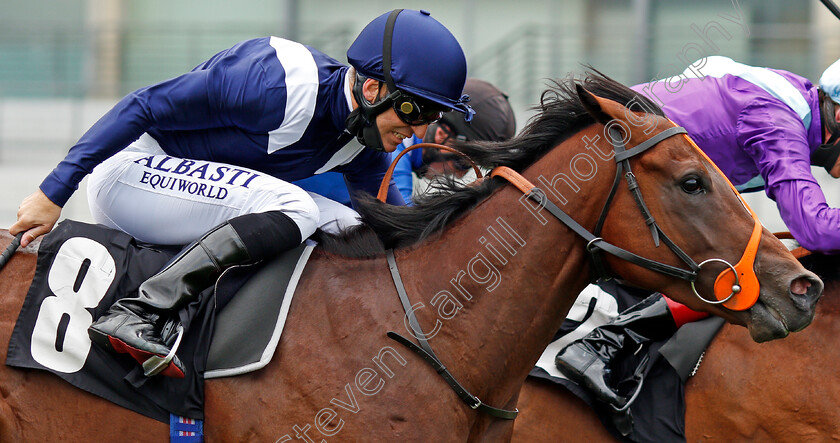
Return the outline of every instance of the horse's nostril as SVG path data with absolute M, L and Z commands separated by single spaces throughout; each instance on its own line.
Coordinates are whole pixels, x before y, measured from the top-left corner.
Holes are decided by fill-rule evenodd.
M 790 287 L 790 292 L 795 295 L 801 295 L 803 296 L 807 294 L 808 290 L 811 286 L 811 281 L 805 277 L 801 277 L 792 281 Z
M 824 283 L 818 277 L 814 276 L 814 277 L 808 279 L 811 285 L 808 289 L 807 295 L 815 300 L 815 301 L 819 299 L 822 295 L 824 287 Z

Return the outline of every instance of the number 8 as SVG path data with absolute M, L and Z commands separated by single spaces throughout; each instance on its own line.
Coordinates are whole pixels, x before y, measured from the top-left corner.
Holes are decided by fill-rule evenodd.
M 92 315 L 84 308 L 93 308 L 97 306 L 114 280 L 116 271 L 114 259 L 103 245 L 89 238 L 75 237 L 69 239 L 60 247 L 50 268 L 48 276 L 48 285 L 54 296 L 49 296 L 42 302 L 32 335 L 31 353 L 34 360 L 46 367 L 59 372 L 72 373 L 79 371 L 84 365 L 92 344 L 86 331 L 93 321 Z

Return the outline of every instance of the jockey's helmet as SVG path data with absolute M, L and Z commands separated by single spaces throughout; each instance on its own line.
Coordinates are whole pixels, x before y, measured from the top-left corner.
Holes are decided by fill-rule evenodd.
M 446 131 L 450 128 L 454 133 L 449 135 L 459 140 L 492 141 L 503 141 L 511 138 L 515 135 L 516 123 L 514 112 L 508 100 L 508 96 L 492 84 L 486 81 L 474 78 L 468 78 L 464 87 L 464 93 L 470 96 L 470 104 L 476 113 L 475 117 L 471 122 L 467 122 L 453 114 L 445 114 L 440 121 L 449 127 L 441 127 Z M 435 131 L 427 131 L 428 134 Z
M 431 125 L 427 131 L 423 141 L 434 143 L 439 140 L 436 135 L 438 127 L 447 135 L 442 144 L 453 146 L 449 141 L 491 141 L 496 142 L 508 140 L 515 135 L 516 123 L 514 112 L 508 100 L 508 96 L 491 83 L 475 78 L 468 78 L 464 88 L 464 93 L 470 95 L 470 104 L 476 112 L 475 116 L 470 122 L 466 122 L 456 114 L 450 113 L 444 114 L 440 121 Z M 456 170 L 465 171 L 471 169 L 470 163 L 459 156 L 436 149 L 423 149 L 422 156 L 424 168 L 434 163 L 447 163 Z M 425 169 L 420 167 L 420 174 L 425 176 Z
M 820 78 L 819 86 L 830 99 L 836 103 L 840 103 L 840 60 L 837 60 L 825 70 Z
M 363 145 L 381 151 L 384 147 L 376 121 L 378 115 L 392 108 L 403 122 L 413 126 L 426 125 L 439 119 L 445 111 L 456 110 L 464 114 L 465 120 L 470 120 L 475 112 L 466 104 L 470 97 L 462 95 L 466 74 L 466 61 L 462 49 L 452 34 L 426 11 L 396 9 L 378 17 L 366 26 L 347 51 L 348 62 L 356 69 L 356 77 L 352 92 L 358 106 L 347 118 L 346 127 Z M 386 84 L 390 95 L 372 104 L 364 97 L 362 87 L 366 77 Z
M 835 108 L 840 101 L 840 60 L 837 60 L 824 71 L 819 81 L 820 101 L 820 114 L 823 127 L 828 133 L 828 139 L 815 151 L 811 155 L 811 164 L 817 166 L 823 166 L 830 174 L 840 156 L 840 126 L 835 117 Z
M 444 110 L 452 109 L 463 113 L 468 120 L 472 117 L 473 111 L 466 103 L 468 97 L 462 95 L 467 72 L 467 64 L 462 48 L 450 31 L 425 11 L 398 9 L 381 15 L 369 23 L 361 32 L 347 51 L 347 59 L 360 75 L 387 83 L 391 93 L 400 91 L 437 105 Z

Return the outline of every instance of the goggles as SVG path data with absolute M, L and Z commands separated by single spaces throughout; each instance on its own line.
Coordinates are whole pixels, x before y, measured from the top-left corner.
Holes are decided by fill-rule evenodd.
M 445 110 L 433 103 L 416 98 L 398 90 L 389 96 L 386 100 L 390 99 L 394 110 L 401 121 L 411 126 L 418 126 L 427 125 L 437 121 L 442 117 Z

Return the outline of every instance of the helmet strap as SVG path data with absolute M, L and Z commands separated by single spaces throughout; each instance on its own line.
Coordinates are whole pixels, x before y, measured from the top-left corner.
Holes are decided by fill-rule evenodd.
M 389 95 L 375 103 L 370 103 L 364 96 L 363 91 L 364 77 L 357 73 L 355 82 L 352 91 L 358 107 L 352 111 L 346 120 L 345 124 L 349 132 L 357 137 L 358 141 L 365 146 L 380 151 L 384 151 L 384 146 L 379 129 L 376 122 L 376 117 L 393 106 L 394 95 L 398 92 L 391 75 L 391 51 L 393 31 L 397 16 L 403 9 L 395 9 L 389 16 L 387 20 L 383 42 L 383 71 Z
M 391 75 L 392 44 L 394 27 L 397 17 L 404 9 L 395 9 L 390 14 L 386 22 L 383 40 L 383 74 L 389 91 L 393 93 L 398 90 Z
M 380 132 L 376 122 L 376 117 L 387 110 L 392 107 L 393 96 L 389 95 L 375 103 L 371 103 L 365 98 L 363 93 L 365 78 L 357 73 L 354 85 L 352 89 L 353 96 L 358 106 L 348 116 L 345 122 L 346 127 L 350 133 L 356 136 L 360 144 L 378 151 L 384 151 L 384 144 L 382 141 Z

